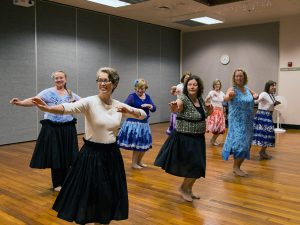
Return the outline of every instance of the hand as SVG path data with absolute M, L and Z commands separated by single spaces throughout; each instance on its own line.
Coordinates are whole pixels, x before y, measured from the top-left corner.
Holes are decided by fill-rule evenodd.
M 122 105 L 118 105 L 117 107 L 116 105 L 116 110 L 117 112 L 126 113 L 131 113 L 132 115 L 133 111 L 134 110 L 130 110 L 126 107 Z
M 177 112 L 178 110 L 178 105 L 177 101 L 173 101 L 169 103 L 169 105 L 171 109 L 172 112 Z
M 258 99 L 259 95 L 256 93 L 253 94 L 253 99 Z
M 144 108 L 149 108 L 151 110 L 152 109 L 152 105 L 150 104 L 142 104 L 141 107 Z
M 205 101 L 205 105 L 207 105 L 211 104 L 211 98 L 213 97 L 210 96 L 206 98 Z
M 47 112 L 49 110 L 49 106 L 42 100 L 39 98 L 36 97 L 32 98 L 32 103 L 38 107 L 41 111 Z
M 206 104 L 205 102 L 205 108 L 207 112 L 208 116 L 209 115 L 213 112 L 213 108 L 212 104 Z
M 18 98 L 13 98 L 10 100 L 10 104 L 19 105 L 21 105 L 21 100 Z
M 170 91 L 171 95 L 176 95 L 176 88 L 177 90 L 176 86 L 172 86 Z
M 130 114 L 134 115 L 135 117 L 139 117 L 141 114 L 139 111 L 135 110 L 132 108 L 127 107 L 122 105 L 118 105 L 117 107 L 116 105 L 116 111 L 118 112 Z
M 233 98 L 234 96 L 235 98 L 236 94 L 233 90 L 229 92 L 229 97 Z
M 207 102 L 205 102 L 205 107 L 208 108 L 212 108 L 213 107 L 211 103 Z
M 279 101 L 275 101 L 274 106 L 276 106 L 282 103 Z

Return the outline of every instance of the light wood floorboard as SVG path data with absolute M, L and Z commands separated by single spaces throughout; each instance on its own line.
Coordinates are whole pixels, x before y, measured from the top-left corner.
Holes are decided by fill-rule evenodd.
M 189 225 L 193 224 L 202 225 L 239 225 L 284 224 L 293 225 L 300 224 L 300 131 L 290 130 L 283 134 L 278 134 L 276 138 L 276 147 L 268 149 L 274 159 L 261 161 L 258 156 L 259 147 L 251 147 L 251 160 L 245 161 L 243 167 L 250 175 L 244 178 L 234 176 L 232 172 L 232 158 L 228 161 L 222 161 L 221 156 L 222 146 L 210 146 L 209 141 L 211 134 L 206 134 L 207 152 L 207 167 L 206 178 L 197 180 L 193 191 L 201 196 L 201 200 L 195 200 L 191 203 L 183 201 L 177 189 L 183 179 L 167 174 L 159 168 L 153 166 L 153 162 L 162 144 L 166 138 L 165 132 L 168 123 L 151 125 L 153 137 L 153 148 L 145 154 L 144 161 L 150 167 L 140 170 L 131 169 L 131 151 L 122 150 L 127 177 L 129 196 L 130 210 L 129 219 L 125 221 L 113 221 L 111 225 Z M 56 212 L 51 209 L 53 203 L 57 195 L 51 187 L 50 169 L 42 170 L 31 169 L 28 165 L 30 161 L 35 142 L 27 142 L 16 144 L 0 146 L 0 225 L 41 225 L 72 224 L 56 218 Z M 219 138 L 222 143 L 225 139 L 225 134 Z M 80 135 L 80 147 L 82 144 L 82 140 Z

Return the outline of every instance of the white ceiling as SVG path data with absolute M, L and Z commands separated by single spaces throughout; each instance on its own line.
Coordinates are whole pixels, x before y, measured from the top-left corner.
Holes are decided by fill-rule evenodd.
M 193 0 L 153 0 L 118 8 L 114 8 L 86 1 L 87 0 L 52 0 L 50 1 L 101 12 L 109 14 L 123 17 L 154 24 L 177 29 L 187 32 L 201 30 L 213 29 L 262 23 L 278 21 L 282 18 L 300 14 L 300 0 L 246 0 L 238 2 L 225 4 L 217 6 L 208 6 L 197 2 Z M 194 18 L 200 16 L 210 16 L 224 21 L 224 24 L 208 25 L 195 27 L 191 27 L 174 22 Z

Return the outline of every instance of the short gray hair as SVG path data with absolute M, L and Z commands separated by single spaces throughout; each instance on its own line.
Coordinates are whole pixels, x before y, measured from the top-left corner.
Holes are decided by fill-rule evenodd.
M 114 86 L 113 91 L 112 89 L 112 93 L 118 85 L 119 81 L 120 80 L 119 75 L 116 69 L 108 67 L 104 67 L 100 68 L 97 72 L 96 77 L 98 79 L 100 75 L 100 73 L 104 73 L 108 74 L 108 77 L 110 81 L 111 81 Z

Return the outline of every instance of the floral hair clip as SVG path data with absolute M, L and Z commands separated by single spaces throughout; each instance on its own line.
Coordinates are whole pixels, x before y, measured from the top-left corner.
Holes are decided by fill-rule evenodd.
M 134 86 L 136 86 L 138 84 L 139 80 L 140 79 L 136 79 L 135 81 L 134 79 Z

